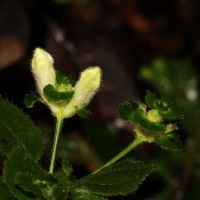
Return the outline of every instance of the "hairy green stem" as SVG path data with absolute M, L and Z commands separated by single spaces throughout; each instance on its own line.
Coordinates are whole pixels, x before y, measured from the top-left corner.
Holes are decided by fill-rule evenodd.
M 122 158 L 137 146 L 145 141 L 144 139 L 140 137 L 136 137 L 133 141 L 134 142 L 132 142 L 123 150 L 113 158 L 106 163 L 101 167 L 94 172 L 95 173 L 96 173 L 103 169 L 104 168 L 109 166 L 113 164 Z
M 64 119 L 63 121 L 63 118 L 57 118 L 56 121 L 56 129 L 54 139 L 53 147 L 52 152 L 50 165 L 49 172 L 51 174 L 53 174 L 55 165 L 56 152 L 57 150 L 58 141 L 61 131 Z

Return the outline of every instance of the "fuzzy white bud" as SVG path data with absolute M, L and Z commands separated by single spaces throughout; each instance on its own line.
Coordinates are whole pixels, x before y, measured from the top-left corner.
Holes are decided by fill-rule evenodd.
M 74 115 L 79 110 L 83 108 L 88 105 L 91 100 L 100 87 L 101 79 L 101 71 L 99 67 L 92 67 L 88 68 L 81 73 L 80 78 L 74 87 L 63 84 L 56 85 L 56 75 L 55 71 L 53 67 L 53 59 L 51 55 L 45 51 L 40 48 L 36 48 L 33 55 L 32 64 L 32 72 L 34 76 L 38 92 L 41 96 L 44 102 L 51 110 L 54 116 L 61 118 L 68 118 Z M 56 88 L 58 92 L 64 92 L 69 89 L 75 92 L 70 101 L 65 103 L 61 102 L 54 101 L 50 99 L 44 94 L 43 89 L 50 84 Z
M 74 90 L 75 94 L 74 95 L 74 100 L 76 101 L 77 107 L 83 107 L 87 105 L 91 100 L 94 95 L 98 90 L 100 86 L 101 76 L 101 71 L 99 67 L 91 67 L 82 72 L 80 78 L 76 84 Z
M 43 88 L 47 85 L 49 84 L 54 85 L 56 84 L 56 77 L 55 72 L 53 66 L 53 59 L 51 55 L 45 51 L 40 48 L 36 48 L 34 52 L 34 53 L 32 61 L 32 72 L 34 76 L 36 83 L 38 91 L 42 97 L 43 95 Z
M 98 67 L 91 67 L 89 68 L 88 68 L 81 73 L 80 78 L 76 84 L 74 88 L 74 95 L 71 100 L 68 104 L 64 110 L 64 114 L 67 116 L 71 116 L 78 110 L 88 105 L 91 100 L 98 90 L 100 86 L 101 82 L 101 75 L 102 73 L 100 68 Z

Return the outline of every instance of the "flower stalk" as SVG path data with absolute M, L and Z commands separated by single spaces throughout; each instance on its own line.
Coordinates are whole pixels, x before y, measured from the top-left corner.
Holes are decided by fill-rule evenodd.
M 59 138 L 62 128 L 64 119 L 71 117 L 87 106 L 90 102 L 98 90 L 101 84 L 101 77 L 102 73 L 100 68 L 96 66 L 88 68 L 82 72 L 79 79 L 75 85 L 73 86 L 72 80 L 68 77 L 59 72 L 55 72 L 53 65 L 54 62 L 52 56 L 41 48 L 36 48 L 33 56 L 32 63 L 32 72 L 36 82 L 37 90 L 39 94 L 39 99 L 37 95 L 33 96 L 33 95 L 28 96 L 26 100 L 27 104 L 31 106 L 37 101 L 41 101 L 48 106 L 52 113 L 56 118 L 56 127 L 53 145 L 51 160 L 50 162 L 49 173 L 53 175 L 55 164 L 57 147 Z
M 135 148 L 140 144 L 147 141 L 145 139 L 144 137 L 136 137 L 129 145 L 118 154 L 110 160 L 107 162 L 93 173 L 96 173 L 103 169 L 104 168 L 109 166 L 115 163 L 121 159 L 125 156 L 131 151 Z
M 50 164 L 49 173 L 52 174 L 53 174 L 55 166 L 55 162 L 57 149 L 58 142 L 60 134 L 62 129 L 63 123 L 64 120 L 61 118 L 57 118 L 56 123 L 56 129 L 54 137 L 53 147 L 52 152 Z

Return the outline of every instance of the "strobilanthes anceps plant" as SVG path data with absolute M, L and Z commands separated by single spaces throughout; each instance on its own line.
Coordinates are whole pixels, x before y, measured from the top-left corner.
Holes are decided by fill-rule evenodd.
M 163 148 L 176 151 L 181 149 L 182 144 L 179 139 L 177 132 L 178 129 L 177 122 L 182 116 L 178 109 L 170 102 L 160 98 L 148 91 L 145 98 L 145 103 L 139 103 L 129 100 L 124 103 L 119 107 L 118 112 L 119 116 L 127 122 L 133 124 L 133 131 L 136 137 L 125 149 L 94 172 L 80 179 L 76 179 L 73 175 L 73 170 L 72 166 L 68 160 L 62 160 L 62 165 L 61 169 L 55 170 L 56 153 L 59 138 L 62 128 L 64 120 L 71 117 L 76 114 L 83 116 L 87 114 L 87 106 L 95 94 L 100 89 L 102 74 L 101 70 L 98 66 L 89 67 L 82 72 L 78 81 L 76 82 L 70 77 L 54 69 L 54 62 L 52 56 L 44 50 L 36 47 L 31 64 L 31 69 L 36 82 L 37 91 L 30 94 L 25 97 L 25 105 L 29 108 L 33 106 L 35 102 L 39 101 L 45 104 L 51 111 L 56 120 L 56 124 L 55 133 L 51 157 L 49 171 L 44 170 L 39 161 L 42 157 L 42 153 L 44 149 L 43 134 L 23 112 L 11 103 L 1 98 L 0 99 L 0 154 L 7 158 L 2 178 L 0 176 L 0 199 L 11 200 L 17 199 L 22 200 L 40 199 L 49 200 L 106 200 L 109 196 L 126 195 L 136 190 L 145 178 L 152 172 L 158 169 L 157 165 L 132 159 L 123 159 L 130 151 L 140 144 L 145 142 L 157 144 Z
M 57 119 L 56 126 L 56 131 L 54 141 L 51 164 L 49 173 L 53 173 L 54 169 L 56 151 L 59 135 L 62 127 L 63 121 L 66 118 L 72 117 L 73 115 L 82 111 L 89 103 L 99 88 L 101 83 L 101 75 L 102 73 L 100 67 L 90 67 L 82 72 L 79 79 L 75 85 L 73 80 L 69 77 L 55 70 L 53 66 L 53 59 L 50 54 L 40 48 L 35 49 L 33 57 L 31 65 L 32 65 L 32 72 L 36 83 L 38 94 L 32 94 L 26 98 L 26 104 L 32 103 L 34 101 L 39 100 L 48 106 L 52 113 Z

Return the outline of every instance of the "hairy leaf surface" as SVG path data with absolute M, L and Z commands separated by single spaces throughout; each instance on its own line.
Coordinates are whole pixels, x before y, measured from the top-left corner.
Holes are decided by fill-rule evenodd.
M 48 199 L 52 195 L 52 191 L 51 187 L 56 181 L 54 178 L 41 168 L 41 166 L 31 158 L 29 154 L 28 154 L 21 148 L 16 148 L 10 155 L 6 163 L 6 166 L 4 171 L 4 175 L 3 177 L 7 186 L 12 193 L 15 197 L 21 200 L 28 200 L 33 199 L 39 197 L 41 197 L 41 199 Z
M 83 188 L 94 194 L 109 196 L 116 195 L 126 195 L 131 192 L 135 191 L 145 178 L 152 172 L 157 169 L 157 167 L 151 164 L 145 164 L 142 162 L 129 159 L 126 159 L 122 161 L 108 167 L 103 168 L 103 169 L 96 173 L 91 174 L 84 178 L 77 181 L 74 186 L 76 188 Z
M 35 126 L 28 116 L 24 113 L 18 108 L 6 100 L 0 98 L 0 153 L 5 155 L 8 156 L 11 150 L 16 147 L 20 146 L 21 147 L 35 160 L 39 160 L 41 156 L 44 145 L 43 143 L 42 134 L 40 130 Z

